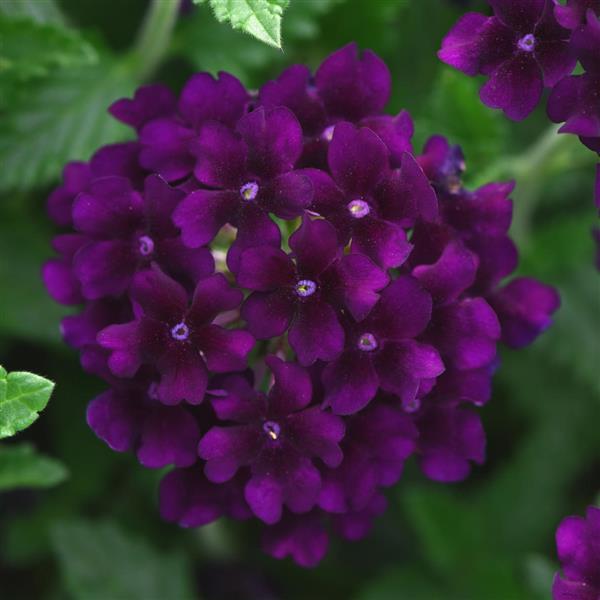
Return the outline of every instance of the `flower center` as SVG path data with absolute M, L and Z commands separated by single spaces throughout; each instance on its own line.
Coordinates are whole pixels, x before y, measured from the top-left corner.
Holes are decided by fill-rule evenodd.
M 273 440 L 277 440 L 279 437 L 281 432 L 281 428 L 279 424 L 273 421 L 266 421 L 263 425 L 263 431 Z
M 409 413 L 413 413 L 418 411 L 421 406 L 421 400 L 416 397 L 408 401 L 402 400 L 402 406 L 405 412 Z
M 321 137 L 328 142 L 331 142 L 333 135 L 335 127 L 336 126 L 332 125 L 327 127 L 323 130 L 322 135 Z
M 520 49 L 527 52 L 531 52 L 534 50 L 536 41 L 533 34 L 527 34 L 520 39 L 517 44 Z
M 184 341 L 188 338 L 190 333 L 189 328 L 183 321 L 171 328 L 170 332 L 173 339 L 180 341 Z
M 148 256 L 152 254 L 155 246 L 153 240 L 148 236 L 144 235 L 139 237 L 138 241 L 139 245 L 139 252 L 144 256 Z
M 375 337 L 372 333 L 367 332 L 361 335 L 357 343 L 358 349 L 362 351 L 368 352 L 376 350 L 378 347 L 378 343 Z
M 243 200 L 248 201 L 253 201 L 256 197 L 260 188 L 256 182 L 248 182 L 241 186 L 239 191 L 241 196 Z
M 315 293 L 316 289 L 317 289 L 317 285 L 314 281 L 306 279 L 298 281 L 295 287 L 295 290 L 298 296 L 303 297 L 308 297 Z
M 359 199 L 355 199 L 357 200 L 353 200 L 347 204 L 347 208 L 351 215 L 353 217 L 357 219 L 363 218 L 369 214 L 371 209 L 368 203 Z

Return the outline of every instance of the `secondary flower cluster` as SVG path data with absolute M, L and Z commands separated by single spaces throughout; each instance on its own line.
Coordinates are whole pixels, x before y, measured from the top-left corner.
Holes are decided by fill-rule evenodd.
M 132 99 L 118 100 L 109 111 L 138 132 L 137 140 L 100 149 L 88 163 L 69 163 L 62 184 L 48 199 L 51 218 L 69 231 L 54 240 L 58 256 L 43 267 L 48 292 L 59 302 L 83 306 L 83 311 L 61 323 L 65 340 L 80 351 L 83 368 L 105 379 L 110 388 L 90 403 L 87 420 L 97 435 L 116 451 L 133 450 L 143 465 L 153 468 L 175 465 L 159 487 L 162 517 L 186 527 L 202 526 L 224 515 L 238 519 L 256 517 L 265 523 L 264 549 L 274 557 L 292 556 L 299 565 L 313 566 L 325 555 L 329 529 L 348 539 L 362 538 L 386 505 L 382 490 L 399 481 L 406 458 L 415 453 L 426 477 L 443 482 L 460 481 L 484 458 L 485 435 L 475 408 L 488 402 L 499 340 L 517 348 L 528 344 L 549 325 L 560 300 L 553 289 L 523 276 L 503 283 L 517 265 L 517 250 L 509 238 L 512 183 L 492 183 L 470 192 L 460 180 L 465 166 L 461 151 L 439 136 L 430 139 L 420 157 L 412 152 L 413 123 L 406 111 L 392 117 L 382 114 L 392 82 L 386 65 L 374 54 L 349 45 L 329 56 L 313 75 L 306 66 L 294 65 L 252 94 L 230 75 L 197 74 L 188 81 L 178 98 L 162 85 L 142 86 Z
M 547 109 L 549 118 L 556 123 L 564 123 L 559 132 L 578 135 L 583 143 L 594 152 L 600 153 L 600 0 L 567 0 L 565 4 L 555 0 L 488 0 L 495 14 L 490 17 L 477 13 L 468 13 L 461 17 L 443 41 L 438 55 L 441 60 L 471 76 L 484 75 L 490 77 L 480 91 L 481 100 L 489 107 L 503 110 L 510 119 L 521 120 L 528 116 L 540 102 L 544 88 L 551 88 Z M 596 172 L 595 206 L 600 210 L 600 163 Z M 577 75 L 570 74 L 579 62 L 583 72 Z
M 562 576 L 558 572 L 555 577 L 552 590 L 553 600 L 597 600 L 600 596 L 600 508 L 588 507 L 586 518 L 575 516 L 569 516 L 562 521 L 556 533 L 556 541 L 559 559 L 562 567 Z

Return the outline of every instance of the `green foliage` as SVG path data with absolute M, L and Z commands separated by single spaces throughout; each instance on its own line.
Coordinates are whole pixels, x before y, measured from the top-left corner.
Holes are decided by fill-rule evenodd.
M 20 80 L 47 75 L 55 68 L 88 65 L 97 61 L 97 54 L 94 48 L 84 40 L 79 32 L 52 24 L 42 23 L 26 18 L 9 18 L 0 14 L 0 38 L 3 42 L 0 46 L 0 82 L 5 86 L 7 79 Z M 22 43 L 25 36 L 27 43 Z
M 26 17 L 38 23 L 51 23 L 61 25 L 65 23 L 64 17 L 54 0 L 46 0 L 42 1 L 36 0 L 0 0 L 0 14 L 15 18 Z
M 67 471 L 63 465 L 55 459 L 38 454 L 30 444 L 23 443 L 0 446 L 0 492 L 22 487 L 33 488 L 43 488 L 53 486 L 63 481 L 67 476 Z
M 276 48 L 281 48 L 281 22 L 283 11 L 289 4 L 289 0 L 194 0 L 198 5 L 208 1 L 214 12 L 216 19 L 220 22 L 228 21 L 234 29 L 240 30 L 253 36 L 259 40 Z
M 30 426 L 38 417 L 38 413 L 44 409 L 54 388 L 54 383 L 38 375 L 27 372 L 13 372 L 9 373 L 0 365 L 0 438 L 8 437 Z
M 145 542 L 119 529 L 115 524 L 108 522 L 91 522 L 83 520 L 72 520 L 56 524 L 52 532 L 53 542 L 67 589 L 75 600 L 105 600 L 109 598 L 128 600 L 146 600 L 153 598 L 185 600 L 195 597 L 186 562 L 181 555 L 174 553 L 160 553 Z

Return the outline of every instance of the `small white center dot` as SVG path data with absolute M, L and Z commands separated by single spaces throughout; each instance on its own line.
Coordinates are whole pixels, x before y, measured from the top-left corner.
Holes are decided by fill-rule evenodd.
M 155 246 L 153 240 L 148 236 L 144 235 L 139 237 L 138 241 L 139 245 L 139 251 L 143 256 L 147 256 L 151 255 L 154 251 Z
M 372 333 L 367 332 L 361 335 L 358 340 L 357 345 L 358 349 L 365 352 L 375 351 L 378 347 L 378 343 L 375 337 Z
M 277 440 L 279 437 L 281 432 L 281 428 L 279 424 L 273 421 L 266 421 L 263 425 L 263 431 L 273 440 Z
M 186 340 L 189 336 L 190 331 L 188 326 L 184 322 L 180 322 L 171 328 L 171 334 L 172 338 L 178 341 L 182 341 Z
M 303 297 L 308 297 L 315 293 L 317 288 L 317 284 L 311 280 L 305 279 L 297 282 L 296 287 L 295 285 L 295 290 L 298 296 Z
M 253 201 L 256 197 L 260 188 L 256 182 L 248 182 L 240 187 L 240 195 L 244 201 Z
M 368 215 L 371 210 L 369 204 L 363 200 L 357 199 L 353 200 L 347 204 L 347 208 L 350 214 L 353 218 L 360 219 Z

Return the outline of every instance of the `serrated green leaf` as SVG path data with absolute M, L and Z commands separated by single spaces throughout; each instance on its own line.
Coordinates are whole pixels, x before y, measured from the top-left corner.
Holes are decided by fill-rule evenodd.
M 215 14 L 216 19 L 220 22 L 229 22 L 234 29 L 240 30 L 253 36 L 265 43 L 281 49 L 281 21 L 283 12 L 289 4 L 289 0 L 195 0 L 199 4 L 208 1 Z
M 7 374 L 6 370 L 0 367 L 0 438 L 11 436 L 32 424 L 39 417 L 38 413 L 45 408 L 54 388 L 54 383 L 38 375 L 28 372 L 12 372 Z
M 2 169 L 0 176 L 0 190 L 17 189 L 26 189 L 45 184 L 57 178 L 65 163 L 71 160 L 87 160 L 94 151 L 104 144 L 115 142 L 131 135 L 128 129 L 107 114 L 107 108 L 115 99 L 130 94 L 136 83 L 126 63 L 117 63 L 105 58 L 93 67 L 65 69 L 33 85 L 23 86 L 10 98 L 10 110 L 3 120 L 0 129 L 0 162 Z
M 46 75 L 54 68 L 69 67 L 93 64 L 98 58 L 96 50 L 77 31 L 46 23 L 40 23 L 28 18 L 9 18 L 0 14 L 0 80 L 4 82 L 8 79 L 19 81 Z
M 110 522 L 95 522 L 80 520 L 73 520 L 56 524 L 52 530 L 52 540 L 67 589 L 76 600 L 138 600 L 161 599 L 186 600 L 195 597 L 186 561 L 178 553 L 160 553 L 138 538 L 130 536 Z
M 24 443 L 0 446 L 0 491 L 4 491 L 22 487 L 33 488 L 49 487 L 58 484 L 67 477 L 67 469 L 57 460 L 37 453 L 33 446 Z

